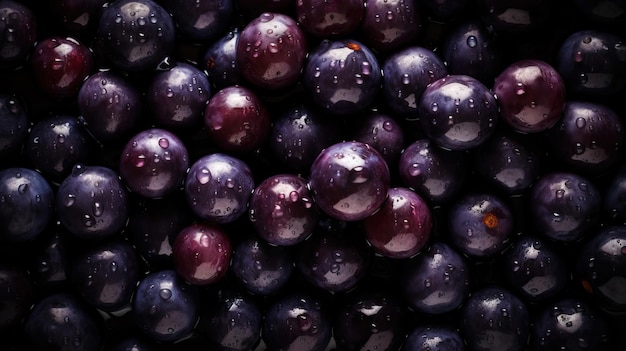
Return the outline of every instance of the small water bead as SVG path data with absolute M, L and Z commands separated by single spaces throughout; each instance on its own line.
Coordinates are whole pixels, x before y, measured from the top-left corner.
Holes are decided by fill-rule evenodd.
M 159 146 L 164 149 L 167 149 L 169 146 L 169 140 L 166 138 L 160 138 L 158 142 Z
M 146 156 L 144 155 L 138 155 L 135 164 L 136 167 L 140 168 L 144 166 L 145 164 Z
M 519 82 L 516 84 L 515 93 L 517 95 L 522 95 L 526 93 L 526 87 L 523 83 Z
M 93 212 L 94 216 L 98 217 L 102 216 L 103 212 L 103 208 L 101 204 L 98 202 L 94 202 L 93 207 Z
M 576 53 L 575 51 L 574 57 L 574 61 L 577 62 L 581 62 L 583 59 L 583 55 L 581 51 L 577 51 Z
M 469 37 L 468 35 L 467 41 L 466 39 L 467 45 L 471 48 L 473 48 L 477 46 L 477 38 L 475 36 L 471 35 Z
M 19 194 L 23 194 L 26 193 L 29 187 L 27 183 L 23 183 L 18 186 L 18 192 Z

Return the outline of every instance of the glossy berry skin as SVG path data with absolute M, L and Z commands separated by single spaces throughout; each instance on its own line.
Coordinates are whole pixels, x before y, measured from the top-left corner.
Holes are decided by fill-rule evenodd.
M 350 297 L 340 305 L 333 322 L 333 335 L 338 346 L 343 350 L 397 350 L 404 340 L 406 330 L 407 314 L 402 304 L 388 293 L 377 291 L 360 291 Z
M 386 58 L 382 65 L 383 79 L 382 93 L 385 100 L 385 104 L 394 112 L 407 118 L 416 119 L 419 100 L 427 86 L 437 80 L 444 77 L 448 74 L 448 70 L 441 58 L 431 50 L 420 46 L 410 46 L 392 54 Z
M 80 115 L 85 123 L 85 127 L 94 138 L 102 143 L 108 144 L 120 140 L 128 136 L 138 123 L 143 111 L 143 98 L 140 90 L 124 76 L 114 71 L 101 71 L 93 74 L 84 80 L 78 92 L 77 102 Z
M 426 135 L 441 147 L 452 150 L 467 150 L 475 148 L 484 142 L 494 133 L 499 116 L 497 102 L 491 91 L 482 83 L 473 77 L 464 75 L 449 75 L 434 82 L 427 86 L 422 95 L 418 104 L 418 113 L 420 121 Z
M 586 235 L 588 230 L 597 222 L 601 206 L 601 196 L 596 186 L 585 178 L 574 173 L 562 172 L 554 172 L 543 175 L 531 189 L 530 200 L 533 205 L 530 209 L 530 215 L 536 226 L 545 236 L 553 240 L 563 242 L 571 242 L 580 239 Z
M 206 1 L 198 2 L 194 0 L 166 0 L 160 2 L 171 14 L 176 26 L 177 32 L 182 36 L 195 42 L 202 43 L 212 42 L 217 36 L 226 30 L 234 13 L 234 0 L 216 1 Z
M 193 215 L 188 211 L 186 200 L 181 194 L 176 193 L 165 197 L 156 199 L 143 199 L 133 202 L 126 231 L 129 240 L 150 268 L 172 266 L 172 243 L 181 230 L 187 226 L 193 219 Z
M 332 292 L 345 292 L 355 287 L 367 274 L 371 260 L 371 250 L 361 238 L 353 236 L 353 234 L 344 232 L 334 233 L 322 231 L 316 233 L 298 246 L 296 256 L 296 266 L 300 274 L 309 282 L 319 288 Z
M 75 96 L 78 92 L 84 79 L 92 72 L 94 64 L 92 54 L 89 48 L 84 44 L 73 38 L 53 37 L 48 37 L 38 42 L 34 49 L 32 58 L 30 60 L 34 74 L 35 80 L 44 93 L 54 97 L 65 98 Z
M 492 286 L 479 289 L 472 294 L 462 308 L 461 314 L 460 331 L 466 342 L 468 350 L 484 351 L 493 350 L 511 351 L 516 350 L 521 351 L 526 349 L 530 323 L 528 309 L 520 299 L 506 289 L 496 286 Z
M 253 349 L 260 339 L 263 316 L 263 312 L 257 302 L 249 295 L 232 290 L 220 289 L 215 295 L 215 303 L 209 308 L 208 312 L 203 313 L 200 318 L 200 323 L 196 328 L 197 333 L 206 337 L 209 341 L 212 350 L 223 351 L 244 351 Z
M 213 153 L 200 158 L 192 165 L 187 174 L 184 187 L 185 196 L 192 211 L 198 217 L 218 223 L 227 223 L 232 222 L 246 213 L 248 201 L 255 186 L 253 176 L 250 167 L 240 159 L 223 153 Z
M 552 9 L 547 0 L 541 0 L 529 2 L 521 0 L 508 0 L 504 1 L 492 0 L 482 0 L 478 3 L 482 20 L 488 25 L 492 26 L 496 31 L 505 35 L 507 34 L 526 33 L 536 30 L 546 23 L 550 17 Z
M 204 113 L 204 122 L 211 141 L 223 151 L 238 154 L 250 153 L 259 147 L 265 140 L 269 132 L 271 125 L 269 113 L 264 101 L 251 89 L 241 86 L 230 86 L 220 90 L 208 100 Z
M 169 343 L 180 339 L 188 335 L 193 329 L 199 317 L 198 307 L 199 299 L 197 288 L 187 284 L 178 276 L 174 270 L 162 270 L 152 272 L 143 278 L 138 285 L 132 301 L 132 311 L 135 324 L 143 334 L 155 341 Z
M 417 3 L 412 1 L 396 0 L 391 1 L 385 0 L 366 0 L 362 22 L 360 27 L 361 33 L 367 41 L 367 44 L 373 49 L 382 52 L 389 52 L 402 46 L 413 42 L 417 37 L 421 30 L 422 21 Z
M 279 297 L 271 303 L 266 311 L 262 329 L 262 339 L 270 350 L 277 350 L 324 351 L 331 337 L 332 323 L 330 312 L 324 301 L 309 294 L 296 292 L 291 294 L 283 295 Z
M 306 239 L 314 230 L 319 214 L 307 185 L 306 179 L 292 174 L 278 174 L 265 179 L 254 189 L 249 202 L 249 217 L 259 236 L 270 244 L 287 246 L 296 244 Z
M 40 236 L 53 217 L 55 194 L 47 180 L 39 173 L 29 168 L 15 167 L 0 170 L 0 241 L 7 242 L 22 242 L 32 240 Z
M 264 12 L 247 24 L 243 29 L 237 42 L 236 55 L 237 64 L 243 77 L 252 85 L 259 88 L 275 90 L 289 87 L 295 84 L 299 78 L 304 63 L 307 50 L 307 40 L 304 33 L 295 20 L 285 14 L 269 12 Z
M 331 40 L 325 39 L 310 51 L 303 73 L 303 82 L 313 102 L 327 111 L 337 115 L 347 115 L 361 111 L 368 107 L 380 89 L 382 82 L 382 72 L 377 58 L 372 50 L 356 40 L 347 39 L 341 40 Z
M 469 20 L 460 23 L 452 28 L 446 35 L 442 43 L 441 56 L 446 65 L 448 72 L 454 75 L 468 75 L 475 78 L 487 86 L 491 86 L 493 80 L 499 73 L 500 55 L 496 49 L 494 37 L 489 32 L 482 22 Z
M 562 292 L 568 283 L 570 271 L 560 253 L 548 242 L 542 238 L 531 235 L 523 235 L 516 239 L 509 250 L 505 252 L 503 264 L 505 278 L 512 290 L 517 293 L 519 297 L 525 301 L 536 302 L 545 301 L 556 296 Z
M 381 155 L 374 149 L 368 145 L 360 142 L 349 141 L 334 144 L 323 150 L 312 164 L 309 179 L 309 185 L 316 203 L 323 212 L 337 219 L 348 221 L 356 221 L 361 220 L 374 213 L 382 204 L 386 198 L 390 185 L 390 175 L 388 167 Z
M 533 349 L 538 351 L 557 350 L 570 350 L 574 351 L 591 350 L 599 350 L 606 347 L 605 342 L 608 330 L 606 321 L 597 309 L 583 300 L 572 298 L 562 298 L 543 307 L 533 319 L 530 342 Z
M 371 113 L 360 122 L 353 135 L 354 140 L 368 144 L 379 152 L 389 166 L 396 164 L 399 156 L 405 145 L 405 133 L 402 125 L 392 115 L 381 113 Z
M 242 85 L 242 79 L 238 67 L 236 57 L 236 47 L 240 34 L 240 30 L 234 29 L 217 39 L 208 47 L 204 53 L 201 67 L 206 71 L 213 88 L 217 91 L 229 86 L 238 85 Z
M 402 347 L 401 351 L 465 351 L 465 345 L 463 339 L 456 330 L 448 326 L 442 325 L 420 325 L 414 328 L 408 335 L 405 342 Z
M 530 139 L 521 138 L 512 133 L 498 133 L 478 148 L 474 160 L 474 170 L 476 175 L 496 186 L 506 194 L 518 194 L 522 193 L 532 185 L 540 175 L 542 170 L 541 164 L 542 160 L 540 152 Z
M 0 330 L 4 331 L 8 331 L 11 327 L 18 326 L 29 313 L 34 300 L 33 284 L 31 283 L 29 275 L 23 269 L 6 266 L 1 266 L 0 271 Z
M 176 272 L 187 282 L 193 285 L 203 286 L 214 283 L 221 279 L 226 273 L 229 268 L 232 253 L 231 244 L 228 234 L 223 228 L 215 224 L 209 223 L 194 223 L 182 229 L 174 241 L 172 248 L 172 256 Z
M 189 165 L 189 156 L 186 146 L 180 138 L 168 130 L 157 128 L 152 128 L 140 132 L 131 138 L 122 149 L 119 166 L 119 172 L 123 181 L 128 187 L 130 191 L 147 198 L 153 198 L 162 197 L 173 192 L 181 187 Z
M 44 119 L 34 124 L 29 133 L 24 146 L 25 153 L 33 168 L 37 169 L 51 180 L 55 182 L 60 182 L 70 173 L 73 166 L 76 164 L 86 162 L 90 154 L 90 146 L 88 142 L 87 135 L 85 131 L 75 116 L 67 115 L 56 115 Z
M 403 280 L 402 295 L 405 301 L 411 309 L 419 312 L 431 314 L 442 314 L 453 310 L 459 307 L 469 295 L 470 290 L 469 284 L 470 276 L 469 267 L 465 258 L 458 253 L 454 248 L 443 242 L 435 241 L 419 254 L 405 263 L 401 276 Z
M 403 187 L 395 187 L 389 189 L 387 198 L 383 203 L 378 211 L 363 220 L 363 224 L 367 241 L 377 253 L 390 258 L 408 258 L 419 252 L 426 244 L 430 237 L 433 223 L 431 211 L 426 201 L 413 190 Z
M 493 91 L 498 100 L 500 108 L 500 117 L 514 130 L 525 133 L 536 133 L 548 129 L 556 123 L 564 109 L 566 93 L 564 81 L 556 69 L 548 63 L 534 59 L 523 59 L 512 63 L 502 70 L 495 79 L 493 86 Z
M 0 160 L 8 159 L 13 157 L 13 153 L 18 151 L 21 147 L 22 143 L 28 132 L 27 115 L 24 102 L 16 96 L 5 94 L 0 94 Z
M 77 164 L 59 186 L 56 199 L 56 212 L 62 226 L 74 235 L 80 238 L 91 240 L 99 240 L 119 234 L 126 224 L 129 214 L 129 201 L 127 192 L 116 172 L 109 168 L 102 166 L 85 166 Z
M 432 204 L 437 205 L 450 201 L 460 190 L 466 180 L 468 163 L 464 153 L 441 148 L 428 138 L 421 138 L 408 145 L 401 153 L 398 163 L 398 174 L 403 185 L 415 191 L 421 196 Z
M 462 196 L 453 203 L 450 209 L 449 236 L 451 241 L 456 248 L 469 256 L 481 258 L 493 257 L 504 250 L 513 235 L 514 219 L 511 209 L 507 202 L 497 196 L 487 193 L 469 193 Z
M 28 6 L 16 1 L 10 0 L 4 0 L 0 2 L 0 30 L 0 67 L 5 68 L 14 68 L 18 67 L 26 62 L 27 57 L 31 52 L 37 38 L 37 21 L 33 12 Z
M 563 40 L 559 49 L 555 66 L 563 78 L 567 91 L 580 96 L 589 97 L 614 96 L 618 93 L 623 91 L 626 86 L 626 55 L 626 46 L 622 39 L 616 34 L 597 30 L 581 30 L 573 33 Z
M 83 351 L 100 349 L 104 341 L 104 331 L 99 317 L 94 310 L 85 306 L 77 296 L 67 293 L 53 293 L 36 302 L 25 321 L 24 332 L 31 350 L 68 350 Z
M 585 243 L 578 257 L 576 270 L 582 286 L 592 297 L 598 306 L 607 310 L 620 313 L 626 311 L 626 301 L 623 292 L 626 288 L 626 269 L 626 226 L 609 226 L 596 232 L 594 236 Z
M 310 103 L 306 102 L 298 102 L 279 115 L 272 119 L 272 125 L 268 142 L 272 155 L 278 159 L 289 170 L 306 173 L 317 156 L 323 149 L 338 141 L 338 132 L 334 121 Z
M 294 259 L 291 250 L 283 246 L 272 245 L 255 235 L 246 238 L 239 242 L 233 250 L 230 268 L 236 280 L 248 291 L 256 295 L 271 295 L 277 293 L 288 281 L 292 275 L 295 266 Z
M 570 101 L 566 103 L 561 119 L 550 130 L 550 146 L 554 159 L 559 160 L 573 172 L 592 174 L 599 174 L 615 164 L 622 159 L 621 155 L 624 142 L 624 127 L 622 119 L 607 105 L 584 101 Z
M 106 59 L 110 65 L 123 71 L 135 72 L 153 69 L 173 50 L 176 31 L 174 21 L 168 12 L 158 3 L 151 0 L 117 0 L 110 3 L 102 12 L 98 25 L 96 37 L 98 48 L 98 53 Z
M 207 101 L 211 95 L 211 86 L 207 75 L 196 66 L 183 62 L 179 62 L 169 69 L 155 74 L 146 93 L 148 104 L 153 114 L 153 118 L 157 125 L 174 130 L 183 130 L 201 126 Z
M 349 0 L 345 1 L 336 0 L 330 1 L 308 0 L 304 0 L 296 2 L 296 17 L 299 24 L 305 32 L 316 37 L 325 38 L 347 36 L 356 31 L 361 23 L 365 8 L 364 2 L 360 0 Z
M 139 258 L 135 250 L 127 241 L 115 240 L 98 245 L 84 250 L 72 260 L 71 280 L 77 290 L 89 305 L 105 312 L 115 312 L 129 306 L 136 286 L 140 279 L 141 269 Z

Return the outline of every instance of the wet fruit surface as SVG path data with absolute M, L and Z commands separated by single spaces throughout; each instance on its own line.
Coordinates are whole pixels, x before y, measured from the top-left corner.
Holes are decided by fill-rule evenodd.
M 626 343 L 626 266 L 626 158 L 623 151 L 626 83 L 625 0 L 479 0 L 204 0 L 0 0 L 0 338 L 2 351 L 88 350 L 93 351 L 336 351 L 621 350 Z

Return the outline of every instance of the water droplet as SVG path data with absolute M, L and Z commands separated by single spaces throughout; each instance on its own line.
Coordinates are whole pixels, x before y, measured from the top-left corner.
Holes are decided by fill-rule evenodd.
M 116 272 L 118 267 L 116 261 L 115 263 L 114 261 L 110 263 L 110 268 L 111 272 Z
M 477 38 L 475 36 L 471 35 L 469 37 L 468 35 L 467 41 L 466 39 L 467 45 L 471 48 L 472 48 L 476 47 L 477 43 Z
M 352 183 L 357 184 L 365 183 L 369 178 L 367 172 L 365 168 L 361 166 L 357 166 L 352 169 L 349 174 L 349 178 Z
M 235 183 L 234 183 L 233 179 L 229 178 L 226 181 L 226 187 L 230 189 L 233 189 L 235 187 Z
M 159 297 L 164 300 L 169 300 L 172 296 L 172 292 L 170 289 L 164 288 L 159 290 Z
M 75 203 L 76 197 L 74 194 L 68 194 L 65 199 L 64 204 L 66 207 L 70 207 Z
M 403 74 L 402 78 L 402 82 L 404 85 L 408 85 L 410 83 L 410 79 L 409 75 L 405 73 L 406 74 Z
M 560 198 L 564 198 L 563 197 L 565 193 L 566 192 L 562 189 L 558 189 L 557 191 L 556 189 L 556 197 L 560 199 Z
M 585 118 L 581 117 L 578 117 L 575 122 L 576 126 L 581 129 L 585 127 L 586 123 L 586 122 Z
M 91 215 L 85 214 L 83 217 L 83 225 L 86 227 L 91 227 L 95 225 L 95 221 Z
M 526 93 L 526 87 L 523 83 L 519 82 L 516 85 L 515 90 L 515 94 L 518 95 L 522 95 Z
M 20 194 L 25 194 L 29 187 L 27 183 L 23 183 L 18 186 L 18 193 Z
M 438 110 L 438 104 L 435 102 L 433 102 L 431 106 L 432 112 L 437 112 Z
M 583 55 L 581 51 L 577 51 L 576 53 L 575 51 L 574 57 L 574 61 L 577 62 L 581 62 L 583 59 Z
M 143 167 L 145 164 L 145 162 L 146 156 L 142 154 L 138 156 L 135 162 L 135 166 L 139 168 Z
M 169 146 L 169 140 L 165 138 L 160 138 L 158 142 L 159 146 L 164 149 L 167 149 Z
M 290 201 L 294 202 L 298 201 L 300 197 L 299 196 L 298 192 L 294 190 L 289 193 L 289 197 Z
M 426 279 L 425 281 L 424 279 L 424 285 L 426 288 L 430 288 L 432 284 L 430 280 Z
M 94 202 L 93 205 L 93 212 L 94 216 L 99 217 L 103 214 L 103 206 L 98 202 Z

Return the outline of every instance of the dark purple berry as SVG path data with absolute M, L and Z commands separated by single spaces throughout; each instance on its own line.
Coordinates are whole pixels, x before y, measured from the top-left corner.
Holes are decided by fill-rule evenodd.
M 145 71 L 153 69 L 173 50 L 176 34 L 175 24 L 170 14 L 158 3 L 151 0 L 114 0 L 102 11 L 97 30 L 98 54 L 107 59 L 108 63 L 121 70 L 130 72 Z
M 211 88 L 209 80 L 206 74 L 195 66 L 187 63 L 180 62 L 169 69 L 155 74 L 146 93 L 147 99 L 153 118 L 157 125 L 175 130 L 181 130 L 201 127 L 207 102 L 211 96 Z
M 184 192 L 188 203 L 193 213 L 200 218 L 219 223 L 228 223 L 234 221 L 246 213 L 249 199 L 255 186 L 253 176 L 250 167 L 240 159 L 227 154 L 213 153 L 200 158 L 192 165 L 187 174 L 184 187 Z
M 55 193 L 46 179 L 40 173 L 28 168 L 14 167 L 0 170 L 0 241 L 11 242 L 20 242 L 29 241 L 41 235 L 50 222 L 54 215 L 54 207 Z
M 360 27 L 362 35 L 372 49 L 383 52 L 389 52 L 411 43 L 416 40 L 421 31 L 422 23 L 422 17 L 417 2 L 413 1 L 395 0 L 391 1 L 385 0 L 365 0 L 365 9 L 362 22 Z
M 313 102 L 329 112 L 339 115 L 347 115 L 362 111 L 369 106 L 380 89 L 382 82 L 382 72 L 376 56 L 372 50 L 357 41 L 348 39 L 340 40 L 329 40 L 325 39 L 310 51 L 303 73 L 303 82 Z
M 516 296 L 507 290 L 497 286 L 492 286 L 478 289 L 474 291 L 462 308 L 461 314 L 460 331 L 467 344 L 467 349 L 475 351 L 499 350 L 508 351 L 521 351 L 526 349 L 530 325 L 529 312 L 524 303 Z
M 157 128 L 152 128 L 140 132 L 131 138 L 124 147 L 121 153 L 119 168 L 121 178 L 131 191 L 147 198 L 163 197 L 182 187 L 189 164 L 189 158 L 187 149 L 181 139 L 171 132 Z
M 416 254 L 425 246 L 430 237 L 433 223 L 431 211 L 425 200 L 411 189 L 400 187 L 389 188 L 387 197 L 378 211 L 363 220 L 366 239 L 376 252 L 384 256 L 392 258 L 407 258 Z
M 410 308 L 419 312 L 431 314 L 440 314 L 452 311 L 460 306 L 470 294 L 470 273 L 468 264 L 465 258 L 458 253 L 454 248 L 442 242 L 435 241 L 418 255 L 406 261 L 401 277 L 404 283 L 402 289 L 403 298 Z
M 553 240 L 561 242 L 571 242 L 586 236 L 588 230 L 598 221 L 601 205 L 601 196 L 596 185 L 585 178 L 574 173 L 562 172 L 551 172 L 543 175 L 531 189 L 530 198 L 531 203 L 530 210 L 531 218 L 542 234 Z
M 129 214 L 129 201 L 127 192 L 118 174 L 112 169 L 101 166 L 86 166 L 77 164 L 59 186 L 56 199 L 56 211 L 61 224 L 71 233 L 80 238 L 91 240 L 98 240 L 118 235 L 126 225 Z
M 540 60 L 528 59 L 513 62 L 498 74 L 493 85 L 493 91 L 498 100 L 498 104 L 500 108 L 500 115 L 505 122 L 515 130 L 526 133 L 534 133 L 544 131 L 556 123 L 564 109 L 566 91 L 564 82 L 557 70 L 548 63 Z
M 235 8 L 235 0 L 207 1 L 185 0 L 164 0 L 159 2 L 170 12 L 176 25 L 176 29 L 180 35 L 195 42 L 204 43 L 211 42 L 224 32 L 228 26 L 234 13 Z
M 427 86 L 435 81 L 448 75 L 448 69 L 442 60 L 433 51 L 423 47 L 417 46 L 411 46 L 392 54 L 386 58 L 382 66 L 383 78 L 382 94 L 385 100 L 386 105 L 394 112 L 407 118 L 414 119 L 418 118 L 418 105 L 421 97 Z
M 183 228 L 176 238 L 172 246 L 172 255 L 176 273 L 187 282 L 193 285 L 202 286 L 212 284 L 222 279 L 228 270 L 232 254 L 231 243 L 228 234 L 223 228 L 218 225 L 210 223 L 196 223 Z
M 415 141 L 409 145 L 402 151 L 398 164 L 399 177 L 403 185 L 413 190 L 433 204 L 438 205 L 451 200 L 458 193 L 465 182 L 468 174 L 468 160 L 463 152 L 443 149 L 426 137 Z
M 61 182 L 65 177 L 69 175 L 74 165 L 86 162 L 91 154 L 89 149 L 90 145 L 87 138 L 87 134 L 80 124 L 78 118 L 68 115 L 55 115 L 57 116 L 48 117 L 36 123 L 31 129 L 26 140 L 24 147 L 24 151 L 30 162 L 32 167 L 36 169 L 56 183 Z
M 17 1 L 9 0 L 4 0 L 0 2 L 0 67 L 4 67 L 15 68 L 25 63 L 29 54 L 30 54 L 37 38 L 38 24 L 35 15 L 29 6 Z
M 327 214 L 340 220 L 355 221 L 363 219 L 377 211 L 387 197 L 390 184 L 390 175 L 388 167 L 381 155 L 377 151 L 367 144 L 352 141 L 333 144 L 322 151 L 318 156 L 311 167 L 309 179 L 309 185 L 315 200 L 320 209 Z
M 83 82 L 78 94 L 77 104 L 82 118 L 89 133 L 102 143 L 107 143 L 120 140 L 128 136 L 138 124 L 143 111 L 142 96 L 138 88 L 134 85 L 124 76 L 114 71 L 102 71 L 92 75 Z
M 294 19 L 286 15 L 278 13 L 266 12 L 261 14 L 246 25 L 241 32 L 237 42 L 236 55 L 237 64 L 244 79 L 254 86 L 264 89 L 282 89 L 294 85 L 299 78 L 304 63 L 307 50 L 307 38 Z
M 313 232 L 318 218 L 318 209 L 307 186 L 307 181 L 301 177 L 289 174 L 278 174 L 265 179 L 254 189 L 249 202 L 249 217 L 258 235 L 263 239 L 273 245 L 293 245 L 303 241 Z
M 322 1 L 318 0 L 304 0 L 296 2 L 296 14 L 298 22 L 302 27 L 304 31 L 316 37 L 324 38 L 346 36 L 355 32 L 361 23 L 365 9 L 365 2 L 361 0 L 326 0 Z

